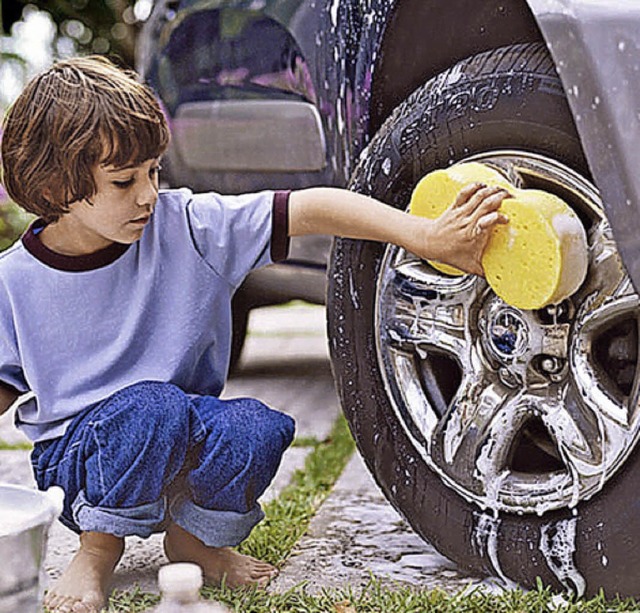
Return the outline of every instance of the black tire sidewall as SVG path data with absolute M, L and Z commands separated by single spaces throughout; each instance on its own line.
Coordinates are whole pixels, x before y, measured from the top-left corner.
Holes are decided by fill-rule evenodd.
M 541 549 L 541 541 L 569 526 L 575 530 L 575 540 L 569 544 L 568 558 L 586 581 L 586 595 L 596 594 L 602 587 L 606 595 L 638 596 L 640 592 L 640 496 L 640 472 L 634 469 L 639 457 L 635 452 L 597 495 L 574 508 L 555 511 L 540 516 L 500 514 L 482 510 L 447 487 L 418 454 L 391 407 L 378 366 L 374 326 L 375 295 L 385 244 L 337 239 L 330 260 L 328 303 L 328 326 L 332 364 L 342 406 L 363 459 L 387 498 L 421 536 L 470 574 L 501 574 L 526 587 L 535 588 L 537 577 L 556 590 L 575 586 L 571 574 L 563 575 L 561 560 L 554 573 Z M 406 208 L 414 185 L 426 173 L 478 153 L 502 149 L 517 149 L 552 157 L 588 177 L 588 170 L 559 79 L 546 50 L 538 45 L 520 45 L 496 50 L 468 59 L 416 90 L 390 117 L 366 149 L 352 178 L 351 189 L 377 198 L 397 208 Z M 492 550 L 478 535 L 480 519 L 498 527 L 496 547 Z
M 251 309 L 251 302 L 248 295 L 241 286 L 232 299 L 232 332 L 230 356 L 229 370 L 230 376 L 236 372 L 247 335 L 249 316 Z

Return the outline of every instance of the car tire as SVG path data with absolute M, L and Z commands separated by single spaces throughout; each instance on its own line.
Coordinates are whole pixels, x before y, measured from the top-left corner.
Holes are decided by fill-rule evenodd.
M 241 286 L 232 299 L 232 333 L 229 372 L 232 375 L 236 373 L 246 338 L 248 329 L 249 314 L 252 308 L 251 302 L 248 295 Z
M 401 399 L 422 394 L 421 387 L 394 396 L 394 384 L 386 373 L 385 340 L 392 336 L 380 307 L 384 283 L 389 283 L 388 245 L 374 242 L 337 239 L 331 252 L 328 295 L 328 328 L 332 364 L 341 404 L 363 459 L 386 497 L 420 535 L 471 575 L 493 576 L 534 589 L 538 579 L 555 590 L 569 590 L 580 595 L 594 595 L 602 588 L 606 595 L 640 596 L 640 473 L 635 426 L 629 430 L 628 452 L 612 473 L 603 474 L 601 485 L 568 501 L 524 510 L 499 503 L 496 492 L 489 496 L 489 478 L 482 496 L 468 495 L 432 460 L 435 453 L 406 416 L 413 408 Z M 570 111 L 552 60 L 543 45 L 529 44 L 495 49 L 462 61 L 415 90 L 391 115 L 362 154 L 349 188 L 379 199 L 396 208 L 406 209 L 414 186 L 429 171 L 480 155 L 507 150 L 556 161 L 588 185 L 589 173 Z M 454 398 L 461 375 L 443 362 L 430 365 L 442 398 Z M 429 287 L 428 280 L 440 278 L 431 270 L 417 293 L 426 300 L 440 290 Z M 463 282 L 441 275 L 443 284 L 484 282 L 468 275 Z M 439 404 L 432 394 L 429 407 Z M 403 357 L 404 362 L 414 369 L 414 362 Z M 628 358 L 635 369 L 636 356 Z M 536 476 L 531 477 L 534 494 Z M 415 384 L 408 376 L 406 386 Z M 553 464 L 553 452 L 546 457 Z

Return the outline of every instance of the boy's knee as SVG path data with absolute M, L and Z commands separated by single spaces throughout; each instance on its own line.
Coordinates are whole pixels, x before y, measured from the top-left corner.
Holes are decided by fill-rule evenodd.
M 276 414 L 273 418 L 274 424 L 274 430 L 277 431 L 282 439 L 283 446 L 286 448 L 292 443 L 295 432 L 295 422 L 292 417 L 283 413 L 276 411 L 272 411 Z
M 190 402 L 188 396 L 174 385 L 153 381 L 137 383 L 117 392 L 106 401 L 91 425 L 96 437 L 106 445 L 111 439 L 138 451 L 152 439 L 158 444 L 165 440 L 177 444 L 189 435 L 191 415 L 189 409 Z
M 290 416 L 269 408 L 258 400 L 242 398 L 224 402 L 218 411 L 210 415 L 208 433 L 197 467 L 190 474 L 190 483 L 194 489 L 195 501 L 200 506 L 222 510 L 232 510 L 245 513 L 254 506 L 256 501 L 263 493 L 275 475 L 282 459 L 282 455 L 293 439 L 296 424 Z
M 134 488 L 139 484 L 172 478 L 182 466 L 194 425 L 194 417 L 188 396 L 175 386 L 156 382 L 142 382 L 121 390 L 112 396 L 90 424 L 90 438 L 86 451 L 86 470 L 100 482 L 89 488 L 92 500 L 98 499 L 109 491 L 123 487 Z
M 229 435 L 235 437 L 242 436 L 253 453 L 262 448 L 270 454 L 276 450 L 283 452 L 292 442 L 295 430 L 295 422 L 290 416 L 269 407 L 257 399 L 243 398 L 236 401 L 240 406 L 231 408 L 226 414 L 231 421 L 227 430 Z

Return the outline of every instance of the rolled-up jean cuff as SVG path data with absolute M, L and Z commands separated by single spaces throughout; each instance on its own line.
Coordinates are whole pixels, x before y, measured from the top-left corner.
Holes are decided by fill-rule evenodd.
M 255 525 L 264 518 L 264 513 L 258 503 L 251 510 L 246 513 L 218 510 L 211 510 L 200 507 L 183 495 L 179 495 L 170 503 L 169 514 L 174 522 L 208 546 L 215 547 L 222 547 L 235 546 L 245 540 Z
M 131 536 L 138 536 L 146 539 L 152 534 L 162 530 L 166 511 L 166 502 L 164 498 L 154 502 L 129 508 L 111 508 L 97 507 L 89 504 L 81 490 L 72 504 L 72 512 L 75 522 L 82 531 L 91 531 L 111 534 L 118 537 Z

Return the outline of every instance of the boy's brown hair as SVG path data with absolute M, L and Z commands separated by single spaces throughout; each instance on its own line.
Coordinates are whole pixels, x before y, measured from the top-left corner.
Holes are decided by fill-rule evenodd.
M 133 71 L 120 68 L 104 57 L 90 56 L 60 61 L 30 81 L 8 111 L 3 122 L 2 151 L 3 182 L 11 198 L 24 209 L 50 222 L 59 219 L 73 202 L 90 198 L 97 192 L 92 170 L 99 164 L 121 167 L 138 164 L 163 154 L 170 140 L 167 122 L 153 93 L 147 86 L 138 82 Z

